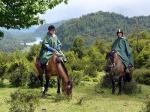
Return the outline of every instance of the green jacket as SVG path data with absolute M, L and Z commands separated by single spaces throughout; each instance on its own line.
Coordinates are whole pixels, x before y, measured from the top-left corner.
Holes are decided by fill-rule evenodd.
M 43 38 L 41 50 L 39 55 L 40 61 L 43 65 L 44 64 L 47 63 L 49 59 L 50 59 L 53 54 L 54 53 L 58 54 L 59 57 L 65 58 L 65 57 L 62 51 L 61 50 L 62 45 L 60 41 L 58 39 L 56 35 L 53 36 L 49 34 L 47 34 L 44 39 Z
M 120 56 L 122 60 L 122 61 L 127 68 L 129 64 L 132 64 L 134 67 L 134 63 L 130 48 L 128 42 L 122 37 L 123 38 L 118 37 L 115 41 L 112 46 L 112 50 L 116 50 Z

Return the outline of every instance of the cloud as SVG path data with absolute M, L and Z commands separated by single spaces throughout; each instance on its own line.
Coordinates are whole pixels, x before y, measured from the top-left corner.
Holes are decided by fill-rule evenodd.
M 148 0 L 104 0 L 106 1 L 98 0 L 69 0 L 68 4 L 67 5 L 63 3 L 58 5 L 54 9 L 46 11 L 46 13 L 42 15 L 40 15 L 41 18 L 46 20 L 47 23 L 52 23 L 57 22 L 61 20 L 65 20 L 67 19 L 79 17 L 86 14 L 93 12 L 101 11 L 114 12 L 125 15 L 126 16 L 133 17 L 131 16 L 149 15 L 150 15 L 150 6 L 149 8 L 150 1 Z

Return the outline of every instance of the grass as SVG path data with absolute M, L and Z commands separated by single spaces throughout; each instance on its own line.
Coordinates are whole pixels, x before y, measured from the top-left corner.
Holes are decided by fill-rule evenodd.
M 139 94 L 130 96 L 124 94 L 120 96 L 116 95 L 111 95 L 111 90 L 107 89 L 102 90 L 105 92 L 99 94 L 95 92 L 95 87 L 96 83 L 84 83 L 84 85 L 80 86 L 74 88 L 73 91 L 72 99 L 69 100 L 69 99 L 61 95 L 62 96 L 57 96 L 56 94 L 56 90 L 55 88 L 51 88 L 50 87 L 49 92 L 51 95 L 43 99 L 44 98 L 40 98 L 40 104 L 37 109 L 36 111 L 39 112 L 137 112 L 141 111 L 144 106 L 144 100 L 149 93 L 150 95 L 150 86 L 140 85 L 142 86 L 142 90 L 143 92 Z M 9 98 L 10 93 L 16 90 L 17 90 L 17 88 L 3 87 L 1 88 L 0 89 L 0 112 L 8 112 L 9 110 L 9 106 L 7 102 L 7 101 Z

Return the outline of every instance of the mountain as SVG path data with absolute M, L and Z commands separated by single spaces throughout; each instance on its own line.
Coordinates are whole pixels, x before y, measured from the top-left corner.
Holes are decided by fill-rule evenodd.
M 111 39 L 116 37 L 116 33 L 117 29 L 121 29 L 124 30 L 126 36 L 131 33 L 136 31 L 137 29 L 139 30 L 143 30 L 148 29 L 146 30 L 150 31 L 150 16 L 142 16 L 129 18 L 119 14 L 107 12 L 98 11 L 100 12 L 92 13 L 87 15 L 83 15 L 82 17 L 69 20 L 53 24 L 57 26 L 57 34 L 60 39 L 63 43 L 64 44 L 64 48 L 67 49 L 71 47 L 73 40 L 77 37 L 79 37 L 84 38 L 87 43 L 93 43 L 93 40 L 94 42 L 96 38 L 100 38 Z M 41 26 L 33 33 L 40 35 L 40 36 L 44 36 L 46 34 L 49 23 L 45 25 Z M 58 27 L 57 25 L 58 23 Z
M 64 49 L 69 49 L 72 45 L 73 42 L 76 37 L 79 37 L 84 38 L 85 42 L 88 46 L 92 44 L 97 38 L 111 39 L 111 40 L 116 37 L 116 33 L 117 29 L 123 29 L 125 33 L 125 36 L 127 36 L 131 33 L 140 31 L 145 29 L 149 31 L 150 31 L 150 16 L 141 16 L 129 18 L 119 14 L 114 13 L 106 12 L 99 11 L 99 12 L 89 14 L 81 16 L 80 18 L 70 19 L 71 20 L 62 21 L 52 24 L 56 26 L 57 34 L 59 38 L 62 42 L 64 46 Z M 20 34 L 16 32 L 15 38 L 16 37 L 26 42 L 33 41 L 35 40 L 35 37 L 43 37 L 46 35 L 47 31 L 47 29 L 50 24 L 45 24 L 40 26 L 32 32 L 25 32 Z M 11 36 L 13 36 L 14 37 L 14 33 L 13 35 L 10 31 Z M 18 36 L 16 36 L 16 35 L 20 35 Z
M 49 25 L 51 25 L 50 23 L 48 24 L 49 23 L 42 25 L 37 28 L 33 34 L 38 37 L 42 37 L 46 35 L 48 28 Z M 59 21 L 61 22 L 53 23 L 52 24 L 53 25 L 57 28 L 64 23 L 66 22 L 64 21 Z
M 138 28 L 140 30 L 148 29 L 146 30 L 150 31 L 150 16 L 145 16 L 135 17 L 129 18 L 119 14 L 106 12 L 98 11 L 100 12 L 88 14 L 81 17 L 80 18 L 72 19 L 59 26 L 57 30 L 59 38 L 62 40 L 65 45 L 65 46 L 69 47 L 71 46 L 74 39 L 74 38 L 78 36 L 85 37 L 88 39 L 86 40 L 93 38 L 93 40 L 95 39 L 94 37 L 98 38 L 102 38 L 102 37 L 106 39 L 108 38 L 112 38 L 116 37 L 116 32 L 119 28 L 124 30 L 126 36 L 132 32 L 133 32 Z

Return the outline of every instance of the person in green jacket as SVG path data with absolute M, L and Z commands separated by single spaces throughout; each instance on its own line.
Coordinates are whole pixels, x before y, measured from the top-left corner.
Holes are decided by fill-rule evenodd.
M 62 61 L 66 62 L 66 60 L 65 56 L 61 50 L 62 46 L 61 42 L 60 42 L 55 33 L 56 33 L 55 31 L 55 27 L 52 25 L 51 24 L 48 28 L 48 32 L 46 36 L 44 38 L 42 42 L 42 46 L 40 51 L 39 58 L 42 65 L 46 65 L 48 61 L 52 56 L 55 52 L 56 53 Z
M 128 73 L 129 73 L 131 69 L 134 65 L 134 64 L 130 48 L 128 43 L 123 35 L 123 31 L 121 31 L 120 28 L 117 32 L 117 38 L 114 42 L 112 46 L 112 50 L 118 51 L 117 52 L 120 57 L 121 57 L 122 61 L 125 66 L 127 74 Z

